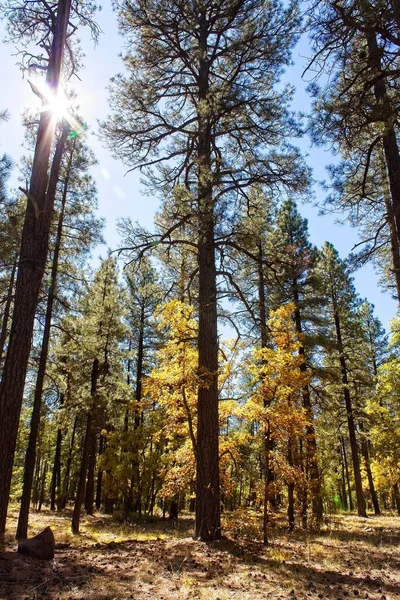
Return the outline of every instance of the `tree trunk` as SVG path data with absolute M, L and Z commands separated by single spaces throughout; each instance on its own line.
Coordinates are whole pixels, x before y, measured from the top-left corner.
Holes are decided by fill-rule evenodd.
M 264 471 L 263 475 L 264 481 L 264 503 L 263 526 L 263 544 L 268 546 L 268 524 L 269 520 L 268 505 L 271 494 L 271 483 L 274 477 L 270 464 L 270 455 L 273 449 L 273 442 L 270 435 L 270 427 L 265 424 L 264 441 Z M 265 292 L 265 280 L 263 266 L 263 252 L 262 243 L 258 242 L 258 287 L 259 313 L 261 340 L 261 348 L 267 348 L 268 342 L 267 317 L 267 312 Z M 265 409 L 270 405 L 270 401 L 264 398 L 263 404 Z
M 198 242 L 199 312 L 198 347 L 198 364 L 200 381 L 198 391 L 197 412 L 198 416 L 196 466 L 196 504 L 195 537 L 203 541 L 209 541 L 221 538 L 219 471 L 218 358 L 217 302 L 215 251 L 214 234 L 214 208 L 211 160 L 212 125 L 209 120 L 207 107 L 209 102 L 209 62 L 207 56 L 208 23 L 204 12 L 200 19 L 200 36 L 199 101 L 202 105 L 198 115 L 198 213 L 199 231 Z
M 299 502 L 301 506 L 302 524 L 303 529 L 307 529 L 308 521 L 308 496 L 307 483 L 309 476 L 309 472 L 307 456 L 304 455 L 303 442 L 302 438 L 299 441 L 299 459 L 302 473 L 303 477 L 303 483 L 301 487 L 299 485 Z
M 62 435 L 62 428 L 59 426 L 57 430 L 56 446 L 55 453 L 51 484 L 50 503 L 50 510 L 55 512 L 57 504 L 58 509 L 59 508 L 60 502 L 61 480 L 61 457 Z
M 317 457 L 317 447 L 315 431 L 309 386 L 305 385 L 302 390 L 303 407 L 307 417 L 306 436 L 306 448 L 308 469 L 310 478 L 310 487 L 312 503 L 312 510 L 314 518 L 321 522 L 323 515 L 323 507 L 321 489 L 321 481 Z M 303 332 L 302 321 L 299 306 L 299 297 L 297 287 L 297 280 L 293 279 L 293 297 L 295 305 L 295 318 L 296 332 L 301 336 Z M 307 368 L 306 359 L 304 346 L 301 344 L 299 350 L 299 355 L 301 359 L 300 369 L 301 373 L 307 373 Z
M 49 159 L 55 131 L 55 120 L 50 110 L 46 109 L 41 112 L 33 161 L 32 172 L 21 242 L 20 258 L 17 279 L 12 323 L 0 390 L 0 537 L 4 537 L 14 455 L 32 337 L 36 310 L 40 288 L 47 260 L 49 233 L 53 208 L 52 199 L 47 193 Z M 57 10 L 47 72 L 47 82 L 55 93 L 58 88 L 70 12 L 71 0 L 58 0 Z
M 52 317 L 55 295 L 59 256 L 67 192 L 67 181 L 64 188 L 61 211 L 59 219 L 52 266 L 50 284 L 46 309 L 45 323 L 41 347 L 30 427 L 30 434 L 25 459 L 23 489 L 18 524 L 16 538 L 26 540 L 28 528 L 29 510 L 31 495 L 38 434 L 40 422 L 43 390 L 46 372 L 48 351 L 50 337 Z M 57 143 L 51 171 L 47 194 L 50 204 L 54 203 L 64 148 L 69 132 L 69 126 L 65 126 Z
M 393 494 L 396 507 L 398 515 L 400 516 L 400 492 L 398 483 L 395 483 L 393 486 Z
M 64 509 L 68 501 L 69 495 L 69 483 L 73 452 L 76 430 L 77 429 L 78 417 L 75 417 L 71 435 L 71 439 L 67 461 L 66 466 L 64 480 L 62 488 L 62 492 L 60 502 L 60 510 Z
M 36 462 L 34 480 L 32 496 L 32 503 L 35 508 L 37 508 L 39 502 L 40 490 L 40 484 L 41 476 L 40 478 L 41 468 L 41 456 L 39 452 L 37 458 Z
M 99 510 L 101 506 L 102 492 L 103 474 L 103 470 L 99 469 L 97 473 L 96 492 L 96 497 L 95 501 L 96 509 Z M 105 439 L 104 435 L 100 434 L 99 445 L 99 457 L 104 453 L 105 449 Z
M 86 477 L 88 468 L 88 462 L 91 438 L 92 422 L 92 416 L 91 411 L 88 412 L 86 423 L 86 428 L 83 446 L 79 478 L 74 507 L 72 519 L 71 528 L 73 534 L 78 534 L 79 532 L 80 519 L 81 507 L 84 500 L 85 492 Z
M 16 272 L 17 268 L 18 258 L 16 255 L 11 271 L 9 284 L 7 292 L 7 297 L 3 315 L 1 332 L 0 335 L 0 366 L 1 364 L 7 336 L 9 319 L 10 315 L 11 306 L 14 294 L 14 285 Z
M 343 456 L 344 463 L 346 475 L 347 487 L 348 485 L 349 505 L 350 511 L 354 511 L 354 507 L 352 497 L 350 479 L 348 466 L 347 455 L 345 445 L 345 441 L 343 435 L 341 437 L 341 441 Z
M 387 220 L 389 230 L 392 261 L 392 268 L 394 275 L 396 287 L 398 302 L 400 302 L 400 242 L 395 221 L 393 209 L 390 192 L 388 188 L 388 178 L 386 166 L 386 162 L 382 165 L 383 193 L 385 201 Z M 382 162 L 384 162 L 384 158 L 382 156 Z
M 138 348 L 136 370 L 135 405 L 134 414 L 134 431 L 133 450 L 132 473 L 131 488 L 130 493 L 133 499 L 134 491 L 136 489 L 135 512 L 141 513 L 141 507 L 142 503 L 141 496 L 141 483 L 140 460 L 140 446 L 141 416 L 142 412 L 139 408 L 139 404 L 142 398 L 142 383 L 143 375 L 144 353 L 145 311 L 145 306 L 143 301 L 140 314 Z
M 85 494 L 85 485 L 89 458 L 90 446 L 92 439 L 92 412 L 94 408 L 97 391 L 97 386 L 99 374 L 99 361 L 96 357 L 93 362 L 91 377 L 91 390 L 92 406 L 89 411 L 87 416 L 86 429 L 83 447 L 80 472 L 71 526 L 72 533 L 77 534 L 79 533 L 79 529 L 81 506 L 84 500 Z
M 268 535 L 269 514 L 268 507 L 268 503 L 270 495 L 270 485 L 271 481 L 269 476 L 270 472 L 270 433 L 269 428 L 264 437 L 265 466 L 264 481 L 264 501 L 263 524 L 263 544 L 268 546 L 269 542 Z
M 37 507 L 38 512 L 40 512 L 44 501 L 45 490 L 46 484 L 46 478 L 47 474 L 48 466 L 47 460 L 46 460 L 43 468 L 41 480 L 40 497 L 39 496 L 38 509 Z
M 398 266 L 398 262 L 400 234 L 400 154 L 395 129 L 389 120 L 383 130 L 382 141 L 390 189 L 392 210 L 387 214 L 390 219 L 392 214 L 396 225 L 397 241 L 392 249 L 392 255 L 394 259 L 394 268 L 398 298 L 400 304 L 400 272 L 397 271 Z M 375 31 L 371 29 L 366 31 L 366 38 L 368 49 L 368 58 L 370 66 L 375 75 L 383 72 L 381 57 L 381 50 L 377 43 Z M 376 78 L 373 88 L 375 98 L 382 111 L 384 119 L 390 105 L 391 101 L 388 95 L 385 79 L 381 76 Z
M 94 497 L 94 480 L 96 460 L 97 440 L 95 431 L 92 427 L 90 438 L 90 442 L 88 462 L 87 480 L 85 494 L 85 510 L 88 515 L 93 515 Z
M 340 365 L 343 387 L 343 392 L 345 403 L 351 450 L 356 492 L 358 517 L 367 517 L 365 500 L 363 494 L 359 456 L 358 452 L 354 419 L 351 398 L 349 388 L 347 372 L 347 367 L 344 353 L 339 316 L 336 306 L 334 308 L 334 316 Z
M 287 510 L 288 517 L 288 528 L 289 532 L 294 532 L 295 521 L 294 498 L 295 482 L 288 482 L 288 512 Z M 293 454 L 292 441 L 293 440 L 289 439 L 288 444 L 288 462 L 289 466 L 293 466 Z
M 343 507 L 347 512 L 348 509 L 348 503 L 346 489 L 346 477 L 344 460 L 342 450 L 340 445 L 338 452 L 339 450 L 341 469 L 341 494 L 340 494 L 342 499 Z
M 363 426 L 361 422 L 359 425 L 362 434 L 361 443 L 361 452 L 363 457 L 368 480 L 369 488 L 371 496 L 372 503 L 374 508 L 375 515 L 378 516 L 381 514 L 379 506 L 378 499 L 375 488 L 371 469 L 370 460 L 369 454 L 368 441 L 366 437 L 363 433 Z

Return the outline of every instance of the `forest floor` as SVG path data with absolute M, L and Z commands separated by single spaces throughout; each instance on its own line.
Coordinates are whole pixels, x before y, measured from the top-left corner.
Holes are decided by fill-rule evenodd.
M 184 516 L 177 521 L 145 520 L 128 525 L 101 514 L 82 519 L 81 534 L 74 537 L 70 532 L 70 514 L 59 516 L 45 511 L 31 514 L 30 535 L 36 534 L 49 524 L 52 528 L 56 539 L 56 552 L 54 561 L 44 562 L 16 553 L 17 545 L 10 535 L 0 555 L 0 600 L 118 600 L 122 599 L 149 600 L 258 600 L 262 599 L 281 600 L 400 600 L 400 517 L 387 516 L 362 519 L 349 515 L 337 515 L 327 518 L 320 533 L 307 533 L 300 530 L 290 535 L 276 525 L 271 531 L 271 546 L 265 548 L 258 539 L 259 524 L 255 517 L 225 518 L 226 537 L 215 543 L 205 544 L 191 539 L 193 520 Z M 8 524 L 9 532 L 15 532 L 17 512 L 11 512 Z

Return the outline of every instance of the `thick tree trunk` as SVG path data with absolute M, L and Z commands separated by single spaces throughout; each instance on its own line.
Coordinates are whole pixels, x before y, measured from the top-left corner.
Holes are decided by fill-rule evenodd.
M 387 220 L 389 230 L 392 261 L 392 268 L 394 275 L 397 294 L 397 298 L 400 299 L 400 243 L 393 211 L 392 200 L 391 202 L 390 192 L 387 188 L 387 175 L 386 162 L 383 168 L 384 172 L 382 175 L 383 181 L 383 193 L 385 201 Z
M 360 462 L 357 445 L 355 424 L 347 374 L 347 369 L 342 338 L 339 315 L 336 306 L 334 308 L 334 316 L 340 367 L 343 386 L 343 394 L 345 402 L 349 435 L 353 466 L 357 503 L 358 516 L 363 517 L 367 517 L 365 501 L 362 486 Z
M 213 216 L 212 212 L 202 216 L 203 225 L 200 237 L 198 254 L 199 260 L 199 328 L 198 339 L 200 384 L 198 394 L 198 424 L 197 431 L 196 518 L 195 537 L 204 541 L 218 539 L 221 535 L 219 489 L 219 430 L 218 407 L 218 349 L 217 328 L 216 277 L 214 246 L 214 231 Z
M 218 350 L 216 274 L 214 232 L 214 209 L 211 161 L 211 134 L 212 126 L 209 120 L 207 108 L 209 101 L 209 62 L 207 58 L 207 46 L 208 24 L 205 14 L 200 19 L 200 57 L 199 80 L 199 102 L 203 103 L 198 114 L 199 125 L 198 140 L 198 218 L 199 226 L 198 249 L 199 303 L 198 360 L 200 382 L 198 390 L 197 412 L 198 416 L 196 467 L 196 506 L 195 537 L 205 542 L 221 538 L 219 471 L 219 421 L 218 398 Z
M 59 218 L 51 273 L 50 284 L 46 309 L 45 323 L 41 347 L 30 427 L 30 434 L 25 459 L 23 489 L 18 524 L 16 538 L 26 540 L 28 528 L 29 510 L 36 453 L 36 447 L 39 429 L 42 403 L 42 397 L 47 365 L 47 360 L 50 337 L 52 316 L 54 303 L 62 232 L 68 183 L 65 184 L 63 194 L 62 205 Z M 62 156 L 69 131 L 69 127 L 65 126 L 57 143 L 51 171 L 47 194 L 50 204 L 54 204 L 56 189 L 59 178 Z
M 53 207 L 47 192 L 49 162 L 55 127 L 55 120 L 50 110 L 43 110 L 40 116 L 27 205 L 21 241 L 20 259 L 17 278 L 13 315 L 8 347 L 0 390 L 0 536 L 4 537 L 14 455 L 19 421 L 36 311 L 40 288 L 47 260 L 49 233 Z M 53 90 L 57 91 L 63 59 L 63 55 L 70 12 L 71 0 L 58 0 L 57 11 L 47 73 L 47 82 Z
M 8 328 L 11 306 L 14 295 L 14 284 L 18 261 L 18 257 L 16 257 L 13 264 L 10 276 L 10 279 L 7 292 L 7 297 L 4 309 L 1 331 L 0 336 L 0 366 L 2 361 L 5 345 L 7 338 Z

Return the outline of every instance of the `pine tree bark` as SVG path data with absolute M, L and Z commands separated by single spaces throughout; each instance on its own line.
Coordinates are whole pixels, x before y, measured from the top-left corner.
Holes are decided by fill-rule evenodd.
M 65 186 L 59 220 L 54 253 L 46 311 L 45 322 L 42 341 L 36 382 L 28 445 L 25 458 L 23 487 L 16 539 L 26 539 L 28 530 L 29 511 L 36 453 L 36 447 L 39 429 L 41 412 L 43 390 L 46 372 L 49 343 L 58 269 L 58 263 L 67 189 Z M 65 145 L 69 131 L 68 125 L 63 128 L 60 138 L 57 143 L 51 170 L 47 194 L 50 204 L 54 205 L 56 190 L 59 178 L 61 163 Z
M 10 275 L 10 279 L 7 292 L 7 299 L 5 304 L 2 322 L 2 326 L 0 336 L 0 366 L 1 364 L 4 350 L 7 337 L 8 327 L 10 315 L 11 306 L 14 295 L 14 284 L 18 261 L 18 257 L 15 257 Z
M 22 234 L 20 256 L 11 329 L 0 389 L 0 537 L 4 537 L 14 456 L 17 434 L 35 318 L 37 304 L 48 252 L 50 225 L 53 207 L 47 195 L 48 179 L 48 169 L 55 128 L 55 120 L 49 109 L 44 109 L 40 116 L 25 218 Z M 58 88 L 72 0 L 58 0 L 53 39 L 51 44 L 46 80 L 55 93 Z
M 216 277 L 214 247 L 214 227 L 212 211 L 204 212 L 201 218 L 203 222 L 201 229 L 198 252 L 199 278 L 199 327 L 198 340 L 200 381 L 198 395 L 198 425 L 197 429 L 196 484 L 196 516 L 195 537 L 204 541 L 208 541 L 220 538 L 221 534 L 219 496 L 219 449 L 218 392 L 217 383 L 218 357 L 217 322 L 216 297 Z
M 385 203 L 388 227 L 389 228 L 390 242 L 392 261 L 392 268 L 395 280 L 398 301 L 400 304 L 400 240 L 397 231 L 396 222 L 394 216 L 393 208 L 389 190 L 387 188 L 387 173 L 386 166 L 383 166 L 382 172 L 383 184 L 383 192 Z
M 198 392 L 197 411 L 198 417 L 196 467 L 196 502 L 195 537 L 203 541 L 209 541 L 221 538 L 219 471 L 218 363 L 217 302 L 214 230 L 215 223 L 211 161 L 212 126 L 208 115 L 209 97 L 209 62 L 207 58 L 207 46 L 208 26 L 204 10 L 200 20 L 199 44 L 200 60 L 198 83 L 199 88 L 198 135 L 198 216 L 199 227 L 198 248 L 199 302 L 198 359 L 200 382 Z

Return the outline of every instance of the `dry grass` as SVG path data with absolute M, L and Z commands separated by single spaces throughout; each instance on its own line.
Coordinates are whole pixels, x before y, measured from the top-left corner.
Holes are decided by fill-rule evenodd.
M 400 518 L 391 516 L 363 519 L 352 516 L 338 516 L 328 521 L 320 533 L 312 534 L 300 531 L 290 535 L 275 527 L 272 546 L 266 548 L 254 537 L 257 533 L 257 519 L 254 514 L 250 519 L 251 523 L 226 519 L 227 537 L 213 544 L 205 544 L 191 539 L 192 521 L 186 517 L 176 523 L 154 519 L 127 525 L 100 514 L 82 520 L 82 534 L 73 537 L 69 530 L 69 514 L 60 516 L 45 512 L 40 515 L 32 513 L 30 534 L 35 534 L 47 525 L 52 526 L 58 546 L 54 562 L 45 563 L 19 555 L 10 534 L 5 552 L 0 553 L 0 600 L 32 600 L 42 598 L 53 600 L 119 600 L 133 598 L 137 600 L 260 600 L 352 600 L 400 600 Z M 9 521 L 10 531 L 15 531 L 16 514 L 12 513 Z

